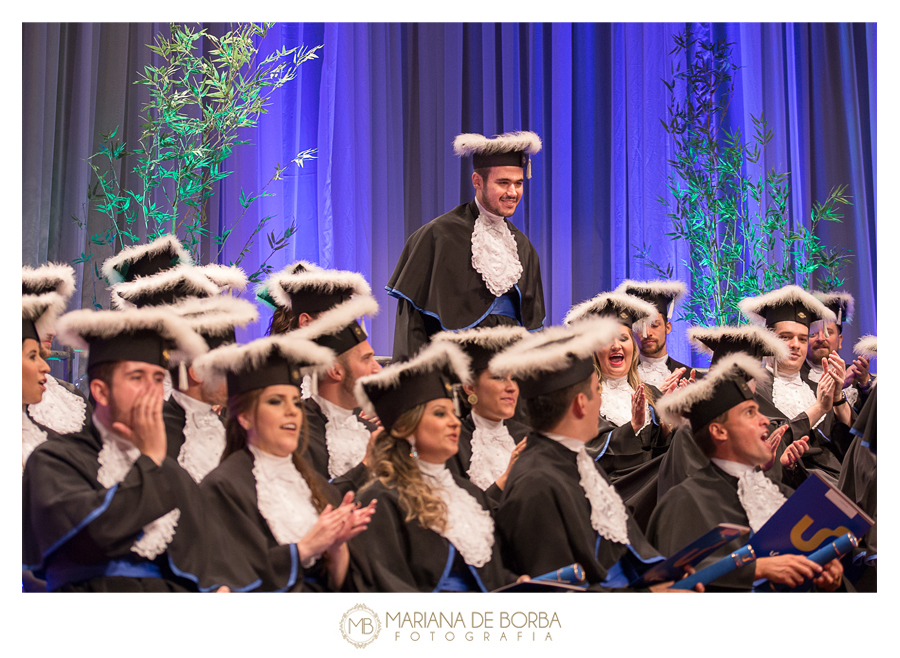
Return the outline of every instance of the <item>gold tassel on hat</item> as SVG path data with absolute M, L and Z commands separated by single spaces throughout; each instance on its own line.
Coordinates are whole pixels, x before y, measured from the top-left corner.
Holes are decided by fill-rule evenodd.
M 179 377 L 178 386 L 179 390 L 183 392 L 188 390 L 189 387 L 187 371 L 187 368 L 184 361 L 179 363 Z

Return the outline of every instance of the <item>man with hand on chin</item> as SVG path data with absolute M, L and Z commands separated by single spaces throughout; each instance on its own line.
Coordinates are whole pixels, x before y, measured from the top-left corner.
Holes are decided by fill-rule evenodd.
M 771 379 L 764 379 L 758 383 L 756 394 L 771 404 L 783 415 L 782 420 L 790 423 L 793 437 L 808 435 L 810 447 L 802 459 L 807 468 L 818 470 L 836 483 L 841 469 L 841 460 L 852 439 L 848 429 L 851 424 L 850 410 L 842 391 L 845 374 L 845 363 L 835 352 L 823 361 L 823 376 L 818 384 L 804 380 L 800 373 L 807 355 L 811 324 L 817 320 L 834 321 L 837 316 L 817 299 L 797 286 L 790 285 L 760 296 L 745 298 L 739 302 L 740 311 L 752 320 L 769 328 L 785 343 L 789 351 L 788 358 L 770 361 Z
M 710 461 L 705 466 L 671 489 L 661 498 L 649 522 L 647 537 L 662 554 L 673 554 L 722 522 L 749 526 L 754 532 L 759 530 L 794 491 L 766 477 L 759 468 L 773 459 L 774 450 L 769 440 L 769 419 L 760 412 L 749 383 L 766 381 L 766 373 L 756 360 L 745 354 L 734 353 L 725 357 L 699 382 L 665 396 L 657 406 L 665 421 L 677 426 L 684 418 L 690 422 L 693 438 Z M 802 555 L 787 554 L 759 558 L 709 583 L 709 590 L 748 591 L 762 579 L 794 588 L 810 579 L 819 590 L 834 591 L 842 584 L 843 568 L 838 560 L 832 560 L 823 568 Z M 791 444 L 780 458 L 783 468 L 792 469 L 808 448 L 805 436 Z M 746 543 L 745 536 L 730 542 L 697 565 L 698 570 L 714 563 Z
M 531 131 L 519 131 L 488 138 L 478 134 L 460 134 L 454 140 L 454 151 L 459 157 L 473 155 L 474 171 L 471 177 L 476 199 L 459 206 L 424 225 L 409 237 L 386 288 L 388 294 L 398 299 L 393 354 L 394 361 L 410 358 L 436 333 L 502 325 L 520 325 L 531 331 L 541 329 L 544 318 L 543 292 L 537 252 L 526 236 L 509 221 L 523 196 L 524 179 L 532 177 L 530 157 L 541 150 L 541 139 Z

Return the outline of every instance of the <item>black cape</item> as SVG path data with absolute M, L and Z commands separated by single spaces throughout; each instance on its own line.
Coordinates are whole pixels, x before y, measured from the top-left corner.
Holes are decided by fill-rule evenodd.
M 417 520 L 405 521 L 406 513 L 400 502 L 398 491 L 376 480 L 359 493 L 359 503 L 364 506 L 377 499 L 377 508 L 367 529 L 350 541 L 351 564 L 350 575 L 356 590 L 363 592 L 433 592 L 438 588 L 446 574 L 451 571 L 462 573 L 474 591 L 489 591 L 514 582 L 517 577 L 504 567 L 496 533 L 491 560 L 479 569 L 466 564 L 456 549 L 449 541 L 433 530 L 422 527 Z M 454 481 L 473 496 L 486 510 L 491 511 L 486 494 L 467 480 L 453 473 Z
M 23 479 L 23 568 L 31 569 L 38 577 L 47 579 L 49 589 L 68 591 L 208 591 L 233 582 L 235 574 L 221 557 L 220 531 L 203 512 L 200 492 L 195 482 L 175 461 L 167 457 L 160 466 L 144 455 L 138 458 L 122 482 L 108 489 L 96 481 L 99 470 L 98 456 L 102 443 L 98 431 L 91 426 L 88 431 L 45 442 L 35 450 L 27 461 Z M 151 562 L 129 550 L 146 525 L 175 508 L 181 510 L 175 536 L 164 553 Z M 160 577 L 129 577 L 109 574 L 110 563 L 127 568 L 129 573 L 142 569 L 158 569 Z
M 328 419 L 317 402 L 312 398 L 306 398 L 304 402 L 306 417 L 308 437 L 307 449 L 303 456 L 323 478 L 330 481 L 342 495 L 349 491 L 356 491 L 368 480 L 368 470 L 362 462 L 338 477 L 332 479 L 328 471 L 329 456 L 326 438 L 326 426 Z M 361 422 L 372 432 L 378 427 L 374 424 L 360 417 Z M 358 418 L 361 409 L 357 408 L 354 412 Z
M 447 466 L 453 473 L 469 480 L 468 472 L 471 465 L 472 453 L 472 438 L 475 428 L 471 412 L 462 419 L 458 443 L 458 452 L 447 462 Z M 515 443 L 518 444 L 532 430 L 527 426 L 512 419 L 508 419 L 503 421 Z M 493 503 L 499 503 L 502 492 L 494 482 L 485 492 Z
M 514 465 L 501 498 L 497 521 L 504 548 L 504 561 L 513 572 L 539 576 L 576 562 L 583 566 L 589 584 L 596 588 L 621 568 L 625 580 L 632 581 L 660 557 L 644 536 L 634 519 L 629 512 L 627 527 L 630 546 L 603 539 L 590 524 L 591 506 L 581 486 L 575 452 L 539 433 L 533 432 L 527 436 L 527 444 Z M 610 579 L 609 583 L 618 589 L 623 584 Z M 602 468 L 598 467 L 601 476 L 607 477 Z
M 256 577 L 233 585 L 231 589 L 247 591 L 326 591 L 328 587 L 324 559 L 320 559 L 309 569 L 303 569 L 296 544 L 279 544 L 259 510 L 255 478 L 253 474 L 254 456 L 245 448 L 230 455 L 202 481 L 200 486 L 207 508 L 228 531 L 227 543 L 229 556 L 233 562 L 251 570 Z M 323 478 L 319 483 L 325 490 L 331 504 L 335 506 L 341 502 L 336 492 Z
M 481 276 L 472 265 L 471 241 L 478 209 L 474 200 L 459 206 L 419 228 L 407 240 L 386 290 L 399 300 L 393 355 L 395 360 L 411 356 L 438 330 L 460 330 L 480 325 L 496 298 L 487 288 Z M 528 331 L 541 328 L 545 316 L 542 285 L 538 255 L 528 238 L 509 221 L 504 220 L 516 241 L 523 272 L 518 282 L 508 293 L 518 298 L 521 321 Z
M 663 555 L 670 555 L 681 549 L 721 523 L 732 523 L 749 527 L 749 521 L 738 497 L 737 488 L 738 479 L 728 474 L 708 460 L 706 465 L 678 485 L 673 487 L 661 498 L 649 522 L 647 538 Z M 755 579 L 755 564 L 752 562 L 718 579 L 707 586 L 707 590 L 749 591 Z M 747 536 L 733 540 L 696 565 L 698 571 L 739 548 L 747 542 Z M 783 484 L 777 484 L 786 498 L 792 493 L 792 489 Z

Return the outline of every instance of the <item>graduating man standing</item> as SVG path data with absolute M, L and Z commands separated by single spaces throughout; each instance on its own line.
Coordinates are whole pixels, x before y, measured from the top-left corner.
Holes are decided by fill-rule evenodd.
M 527 237 L 509 221 L 522 198 L 525 171 L 530 179 L 530 156 L 540 152 L 541 140 L 534 132 L 522 131 L 503 134 L 490 139 L 478 134 L 461 134 L 454 139 L 454 152 L 460 156 L 473 155 L 474 167 L 472 182 L 476 193 L 473 201 L 459 206 L 423 226 L 409 237 L 386 289 L 398 302 L 393 354 L 394 361 L 412 356 L 435 334 L 443 330 L 457 331 L 481 326 L 520 325 L 531 331 L 541 328 L 544 320 L 543 292 L 537 253 Z

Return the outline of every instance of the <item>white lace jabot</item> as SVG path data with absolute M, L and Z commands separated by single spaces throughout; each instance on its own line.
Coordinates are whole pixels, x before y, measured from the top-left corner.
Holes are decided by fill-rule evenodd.
M 47 440 L 47 433 L 34 424 L 23 408 L 22 417 L 22 467 L 24 473 L 24 466 L 28 458 L 35 448 L 42 443 Z
M 824 369 L 821 365 L 821 363 L 817 364 L 810 364 L 810 371 L 808 376 L 811 381 L 818 383 L 824 373 Z
M 727 460 L 713 458 L 710 460 L 727 473 L 738 478 L 738 494 L 739 500 L 748 518 L 749 524 L 754 532 L 758 531 L 781 506 L 787 500 L 777 486 L 761 471 L 755 467 Z
M 299 542 L 314 527 L 319 515 L 312 501 L 312 494 L 309 486 L 294 464 L 290 455 L 285 457 L 279 457 L 262 451 L 252 445 L 248 448 L 254 457 L 253 475 L 256 481 L 258 508 L 276 540 L 280 544 L 285 545 Z M 302 565 L 307 568 L 316 560 L 311 558 Z
M 363 461 L 370 438 L 370 432 L 354 413 L 352 409 L 345 409 L 334 404 L 318 395 L 313 395 L 314 402 L 318 403 L 327 420 L 325 427 L 325 434 L 326 444 L 329 456 L 328 463 L 328 471 L 331 478 L 339 477 Z
M 668 359 L 668 355 L 661 357 L 647 357 L 639 355 L 638 373 L 642 382 L 659 387 L 663 382 L 671 373 L 666 364 Z
M 600 414 L 605 418 L 618 426 L 631 422 L 632 415 L 631 409 L 634 390 L 629 383 L 626 377 L 616 379 L 604 377 L 602 381 L 602 394 Z M 645 420 L 641 429 L 649 425 L 651 416 L 648 406 L 645 401 Z
M 445 530 L 432 529 L 453 544 L 468 565 L 481 568 L 491 560 L 494 538 L 494 522 L 490 515 L 473 496 L 459 486 L 444 464 L 434 464 L 416 459 L 417 463 L 424 476 L 428 478 L 432 487 L 440 496 L 447 510 L 447 521 Z
M 225 446 L 225 427 L 210 405 L 195 399 L 177 390 L 173 390 L 172 397 L 185 411 L 184 440 L 179 452 L 177 461 L 191 476 L 199 484 L 206 475 L 218 465 Z
M 792 419 L 804 412 L 816 402 L 816 394 L 801 377 L 799 372 L 789 375 L 784 374 L 779 371 L 774 377 L 773 384 L 773 403 L 787 418 Z M 812 428 L 817 427 L 825 419 L 823 415 Z
M 102 447 L 98 454 L 99 470 L 97 476 L 97 481 L 107 489 L 123 481 L 141 454 L 140 450 L 131 442 L 105 427 L 94 414 L 93 423 L 101 437 Z M 143 527 L 144 534 L 131 546 L 131 550 L 144 558 L 152 560 L 164 552 L 175 536 L 177 524 L 180 517 L 180 511 L 177 507 Z
M 516 445 L 503 421 L 492 421 L 484 418 L 473 411 L 471 413 L 475 427 L 471 440 L 472 454 L 470 465 L 467 472 L 471 481 L 483 490 L 488 489 L 505 471 L 509 463 L 510 456 Z
M 544 434 L 549 438 L 559 443 L 576 454 L 576 462 L 580 478 L 579 482 L 591 507 L 591 525 L 603 538 L 626 545 L 630 544 L 627 532 L 627 511 L 621 498 L 614 488 L 602 477 L 591 458 L 587 455 L 584 443 L 573 438 L 552 434 Z
M 77 432 L 83 428 L 86 417 L 86 404 L 82 397 L 69 391 L 51 376 L 47 374 L 46 381 L 46 388 L 39 403 L 29 405 L 28 412 L 36 422 L 61 434 Z
M 492 214 L 486 211 L 476 198 L 476 204 L 480 213 L 476 220 L 471 240 L 472 266 L 481 276 L 488 289 L 496 298 L 509 291 L 518 281 L 523 271 L 518 255 L 517 244 L 503 217 Z

